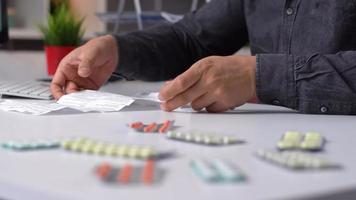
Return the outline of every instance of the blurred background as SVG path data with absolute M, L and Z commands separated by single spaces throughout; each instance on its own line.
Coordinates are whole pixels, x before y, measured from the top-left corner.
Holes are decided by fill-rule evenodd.
M 209 0 L 0 0 L 1 9 L 0 16 L 0 79 L 39 80 L 50 81 L 55 72 L 58 65 L 62 58 L 75 48 L 89 40 L 100 35 L 111 33 L 115 33 L 119 34 L 137 30 L 143 30 L 160 23 L 173 23 L 181 19 L 186 13 L 194 11 L 211 1 Z M 248 46 L 237 52 L 239 54 L 250 54 Z
M 203 5 L 208 1 L 202 0 L 83 0 L 68 0 L 72 13 L 79 18 L 84 18 L 83 30 L 85 30 L 84 41 L 99 35 L 107 33 L 118 32 L 122 33 L 138 29 L 144 29 L 162 21 L 179 19 L 180 16 Z M 37 27 L 37 23 L 45 23 L 49 13 L 54 11 L 56 6 L 64 0 L 7 0 L 7 6 L 9 33 L 9 39 L 8 48 L 15 50 L 43 50 L 42 37 Z

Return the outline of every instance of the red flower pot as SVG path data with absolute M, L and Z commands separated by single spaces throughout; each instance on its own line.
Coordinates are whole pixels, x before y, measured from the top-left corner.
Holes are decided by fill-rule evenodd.
M 62 59 L 69 53 L 77 47 L 73 46 L 45 46 L 46 57 L 47 61 L 47 69 L 48 75 L 52 76 L 54 75 L 59 64 Z

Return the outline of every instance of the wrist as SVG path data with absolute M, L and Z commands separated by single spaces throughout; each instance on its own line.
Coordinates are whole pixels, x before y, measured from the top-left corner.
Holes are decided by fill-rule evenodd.
M 116 38 L 112 35 L 106 35 L 104 36 L 103 36 L 105 41 L 106 41 L 108 45 L 110 50 L 111 50 L 111 52 L 117 55 L 118 53 L 118 42 Z
M 249 99 L 255 99 L 257 95 L 256 92 L 256 56 L 246 56 L 246 65 L 248 69 L 248 76 L 250 81 L 249 82 L 249 90 L 250 92 Z

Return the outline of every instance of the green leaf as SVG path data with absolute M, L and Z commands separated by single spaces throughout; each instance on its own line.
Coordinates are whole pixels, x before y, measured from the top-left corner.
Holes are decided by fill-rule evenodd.
M 42 33 L 44 40 L 45 45 L 56 46 L 75 46 L 79 45 L 84 34 L 82 27 L 83 22 L 84 18 L 77 20 L 70 11 L 69 6 L 63 4 L 57 8 L 52 14 L 48 15 L 47 24 L 39 24 L 38 27 L 39 31 Z

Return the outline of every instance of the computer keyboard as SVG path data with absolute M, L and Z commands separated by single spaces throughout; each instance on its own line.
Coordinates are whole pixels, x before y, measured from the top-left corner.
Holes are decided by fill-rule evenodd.
M 49 84 L 48 84 L 41 82 L 24 82 L 4 81 L 0 81 L 0 95 L 7 96 L 23 97 L 26 98 L 41 99 L 48 100 L 53 99 L 53 97 L 50 91 Z

